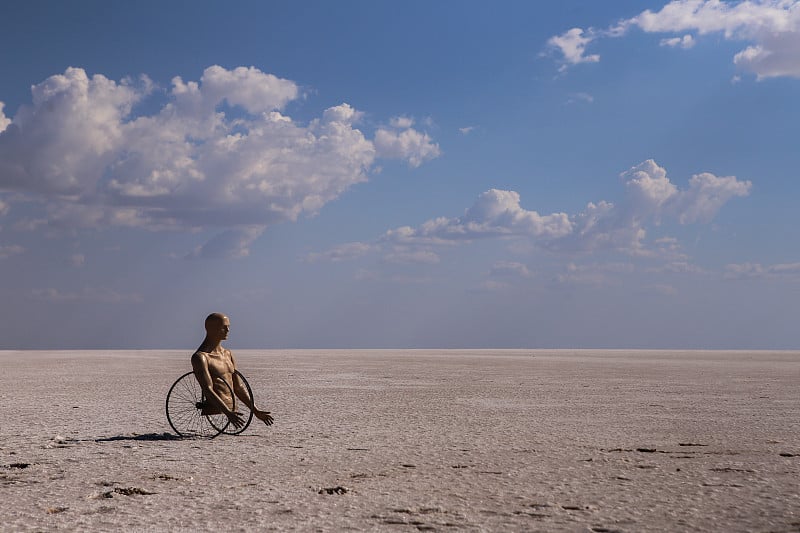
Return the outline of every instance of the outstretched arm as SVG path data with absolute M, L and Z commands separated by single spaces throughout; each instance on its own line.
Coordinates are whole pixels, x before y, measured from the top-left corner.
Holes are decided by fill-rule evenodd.
M 245 403 L 255 416 L 264 422 L 268 426 L 273 424 L 273 418 L 269 411 L 264 411 L 257 408 L 246 387 L 238 374 L 234 371 L 233 378 L 233 386 L 236 396 L 244 403 Z M 235 361 L 231 353 L 231 358 L 235 366 Z
M 237 429 L 242 426 L 244 422 L 240 414 L 230 410 L 223 400 L 219 397 L 213 387 L 213 382 L 208 367 L 207 360 L 203 354 L 196 352 L 191 359 L 194 374 L 203 391 L 205 398 L 211 401 L 228 419 Z

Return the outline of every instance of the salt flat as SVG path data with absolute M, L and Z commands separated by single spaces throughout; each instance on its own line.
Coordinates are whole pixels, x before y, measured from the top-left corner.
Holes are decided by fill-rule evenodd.
M 164 400 L 172 381 L 189 368 L 188 351 L 43 352 L 0 352 L 0 529 L 7 531 L 82 530 L 385 531 L 800 531 L 800 352 L 552 351 L 510 350 L 364 351 L 235 351 L 260 403 L 270 408 L 277 422 L 268 428 L 256 420 L 242 436 L 207 439 L 173 439 L 164 412 Z

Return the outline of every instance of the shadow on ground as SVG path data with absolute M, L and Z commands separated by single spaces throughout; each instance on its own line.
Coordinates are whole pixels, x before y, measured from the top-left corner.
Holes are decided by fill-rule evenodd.
M 185 438 L 174 434 L 164 432 L 166 433 L 154 433 L 126 435 L 121 435 L 109 437 L 102 437 L 93 440 L 96 442 L 128 441 L 154 441 L 177 440 L 185 440 Z

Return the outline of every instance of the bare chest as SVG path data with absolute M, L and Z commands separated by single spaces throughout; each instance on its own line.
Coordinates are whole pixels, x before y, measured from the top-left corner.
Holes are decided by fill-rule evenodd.
M 209 371 L 213 380 L 213 378 L 221 377 L 227 379 L 232 375 L 234 368 L 231 358 L 226 354 L 221 354 L 217 355 L 213 354 L 207 354 L 206 358 Z

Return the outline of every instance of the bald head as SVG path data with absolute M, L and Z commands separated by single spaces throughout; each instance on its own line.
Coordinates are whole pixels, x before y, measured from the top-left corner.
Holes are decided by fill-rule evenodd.
M 224 314 L 220 313 L 212 313 L 206 317 L 204 325 L 206 330 L 208 331 L 210 327 L 218 326 L 220 324 L 227 318 Z
M 204 324 L 206 332 L 206 338 L 209 340 L 218 342 L 227 338 L 230 326 L 230 322 L 227 316 L 221 313 L 211 313 L 205 320 Z

